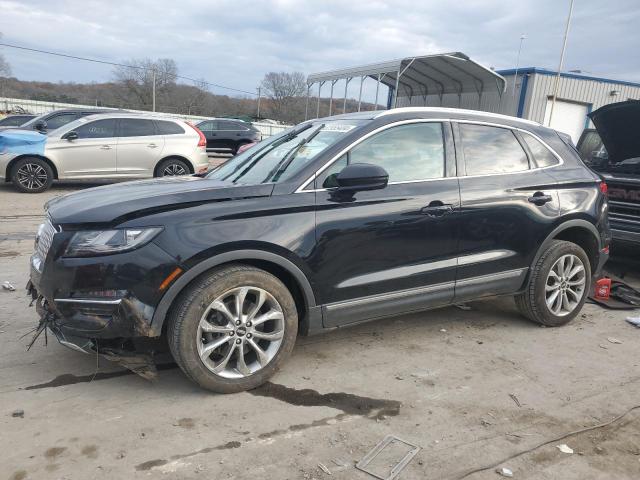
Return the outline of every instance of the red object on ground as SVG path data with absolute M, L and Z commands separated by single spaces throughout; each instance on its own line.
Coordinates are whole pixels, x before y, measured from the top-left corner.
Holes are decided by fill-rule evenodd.
M 596 282 L 595 287 L 595 298 L 604 300 L 609 299 L 611 286 L 611 278 L 601 278 Z

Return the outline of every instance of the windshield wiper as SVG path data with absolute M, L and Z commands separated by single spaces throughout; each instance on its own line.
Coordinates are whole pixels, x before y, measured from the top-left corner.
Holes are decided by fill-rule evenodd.
M 279 139 L 265 146 L 252 154 L 241 164 L 228 175 L 224 180 L 226 180 L 234 176 L 239 170 L 243 169 L 238 178 L 242 177 L 246 172 L 254 166 L 256 162 L 260 160 L 265 155 L 279 146 L 291 140 L 297 136 L 302 132 L 312 127 L 313 123 L 310 123 L 293 130 Z
M 273 182 L 277 182 L 279 178 L 287 169 L 295 158 L 300 149 L 306 144 L 310 142 L 326 125 L 322 124 L 317 126 L 315 130 L 308 137 L 304 138 L 299 142 L 286 154 L 278 165 L 271 171 L 267 177 L 267 179 L 271 178 Z

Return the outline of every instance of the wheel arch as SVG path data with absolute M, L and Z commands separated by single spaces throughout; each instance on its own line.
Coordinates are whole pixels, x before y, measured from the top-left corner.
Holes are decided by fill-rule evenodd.
M 46 162 L 52 169 L 54 175 L 54 179 L 58 179 L 58 170 L 55 164 L 47 157 L 43 155 L 35 154 L 22 154 L 12 159 L 7 165 L 5 172 L 5 182 L 11 182 L 11 172 L 14 166 L 20 159 L 29 158 L 37 158 L 42 160 Z
M 204 260 L 189 269 L 173 283 L 162 298 L 153 315 L 151 325 L 152 337 L 161 335 L 165 326 L 165 320 L 174 302 L 185 288 L 202 275 L 213 269 L 227 264 L 240 263 L 262 269 L 272 274 L 282 281 L 289 290 L 294 298 L 299 315 L 300 325 L 300 332 L 305 333 L 312 329 L 317 330 L 315 326 L 310 324 L 315 318 L 310 318 L 312 311 L 318 311 L 314 292 L 308 279 L 299 267 L 289 260 L 277 254 L 268 251 L 247 249 L 225 252 Z
M 189 159 L 182 155 L 176 154 L 170 154 L 161 158 L 156 164 L 154 168 L 154 177 L 157 176 L 158 168 L 162 162 L 166 160 L 173 159 L 177 159 L 185 162 L 189 169 L 191 174 L 195 173 L 195 168 L 193 164 Z

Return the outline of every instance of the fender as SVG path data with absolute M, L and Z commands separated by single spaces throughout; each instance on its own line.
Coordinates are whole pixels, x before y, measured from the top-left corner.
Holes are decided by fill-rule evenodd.
M 555 228 L 545 239 L 536 253 L 530 267 L 533 268 L 546 249 L 558 234 L 567 229 L 577 227 L 585 229 L 591 232 L 596 240 L 598 245 L 598 251 L 602 250 L 602 243 L 599 232 L 593 224 L 583 219 L 572 219 L 564 222 Z
M 304 273 L 291 261 L 279 255 L 270 252 L 259 250 L 236 250 L 223 253 L 202 261 L 188 270 L 174 282 L 162 298 L 152 317 L 150 336 L 159 336 L 168 311 L 171 305 L 180 292 L 195 278 L 206 271 L 219 265 L 235 261 L 250 260 L 260 260 L 272 262 L 283 268 L 295 278 L 302 290 L 307 307 L 311 310 L 316 306 L 315 296 L 309 281 Z

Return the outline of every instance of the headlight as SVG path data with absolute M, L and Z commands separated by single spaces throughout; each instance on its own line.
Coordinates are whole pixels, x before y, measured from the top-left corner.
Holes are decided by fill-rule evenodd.
M 95 231 L 81 231 L 74 234 L 66 249 L 64 256 L 69 257 L 79 257 L 101 255 L 106 255 L 135 249 L 149 242 L 158 234 L 162 231 L 162 227 L 152 227 L 148 228 L 133 228 Z

